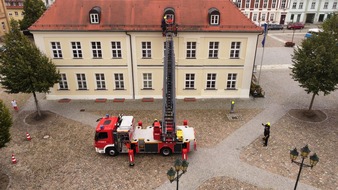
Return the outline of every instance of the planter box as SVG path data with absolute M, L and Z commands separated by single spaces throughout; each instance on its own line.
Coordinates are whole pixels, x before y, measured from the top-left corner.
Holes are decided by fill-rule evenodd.
M 295 43 L 293 42 L 285 42 L 285 47 L 294 47 Z

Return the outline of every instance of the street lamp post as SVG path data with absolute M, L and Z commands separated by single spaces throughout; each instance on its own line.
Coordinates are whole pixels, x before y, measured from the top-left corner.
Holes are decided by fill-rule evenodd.
M 290 41 L 293 43 L 295 31 L 295 28 L 293 28 L 292 40 Z
M 174 167 L 171 167 L 167 172 L 167 176 L 171 183 L 176 180 L 177 182 L 177 184 L 176 189 L 178 190 L 179 188 L 179 179 L 187 170 L 189 164 L 190 163 L 185 160 L 183 160 L 177 159 L 175 162 Z M 179 172 L 182 171 L 181 173 Z M 176 177 L 175 175 L 176 173 Z
M 296 148 L 290 151 L 290 154 L 291 162 L 296 164 L 300 166 L 300 167 L 297 178 L 294 188 L 294 190 L 296 190 L 300 176 L 303 166 L 307 167 L 311 167 L 311 169 L 318 163 L 319 159 L 315 152 L 311 157 L 310 155 L 310 165 L 306 164 L 304 164 L 304 161 L 308 156 L 311 151 L 309 150 L 308 145 L 306 145 L 302 148 L 301 149 L 301 155 L 302 159 L 301 162 L 297 162 L 296 160 L 299 154 Z

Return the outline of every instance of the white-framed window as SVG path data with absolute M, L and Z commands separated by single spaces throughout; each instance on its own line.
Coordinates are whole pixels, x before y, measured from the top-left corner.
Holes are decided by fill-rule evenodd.
M 325 2 L 324 5 L 323 9 L 328 9 L 328 6 L 329 2 Z
M 5 23 L 3 22 L 1 22 L 1 26 L 4 31 L 6 28 Z
M 336 9 L 337 7 L 337 2 L 333 2 L 332 9 Z
M 152 89 L 152 73 L 143 73 L 143 88 L 146 89 Z
M 286 0 L 281 0 L 281 7 L 279 8 L 283 9 L 286 8 Z
M 218 52 L 219 46 L 219 42 L 209 42 L 209 58 L 218 58 Z
M 266 19 L 266 14 L 264 13 L 262 13 L 261 18 L 262 21 L 265 21 Z
M 95 13 L 91 13 L 93 14 L 90 14 L 90 23 L 95 24 L 99 23 L 99 14 Z
M 62 53 L 61 46 L 60 42 L 51 42 L 51 46 L 53 55 L 53 58 L 62 58 Z
M 276 1 L 278 0 L 272 0 L 271 8 L 276 8 Z
M 142 42 L 142 58 L 151 58 L 151 42 Z
M 241 8 L 241 1 L 243 0 L 237 0 L 237 7 L 240 8 Z
M 227 87 L 225 88 L 230 89 L 234 89 L 236 88 L 237 74 L 238 73 L 229 73 L 227 79 Z
M 112 50 L 112 57 L 115 58 L 122 58 L 121 42 L 116 41 L 112 41 L 114 42 L 111 42 Z
M 94 58 L 102 58 L 102 55 L 101 42 L 91 42 L 93 57 Z
M 8 15 L 11 16 L 12 16 L 12 12 L 9 12 Z
M 116 73 L 114 74 L 115 84 L 115 89 L 118 90 L 123 90 L 124 88 L 124 78 L 122 73 Z
M 210 18 L 210 24 L 213 25 L 218 25 L 219 23 L 219 15 L 211 15 Z
M 300 2 L 299 5 L 298 9 L 303 9 L 303 2 Z
M 270 16 L 270 21 L 274 21 L 274 13 L 271 13 Z
M 297 2 L 293 2 L 292 7 L 292 9 L 296 9 L 297 5 Z
M 255 0 L 254 7 L 254 8 L 258 8 L 259 6 L 259 0 Z
M 241 42 L 231 42 L 230 58 L 239 58 L 240 50 L 240 48 Z
M 187 73 L 185 77 L 185 89 L 194 89 L 195 87 L 195 74 L 193 73 Z
M 187 42 L 187 49 L 186 56 L 188 59 L 195 58 L 196 58 L 196 42 Z
M 263 8 L 267 8 L 268 0 L 264 0 L 263 3 Z
M 68 90 L 68 86 L 67 77 L 65 73 L 60 73 L 59 89 L 60 90 Z
M 18 16 L 19 15 L 17 11 L 15 11 L 15 16 Z
M 209 73 L 207 74 L 206 89 L 215 89 L 216 87 L 216 73 Z
M 106 88 L 105 77 L 103 73 L 97 73 L 96 75 L 95 73 L 96 84 L 97 90 L 106 90 Z
M 257 13 L 253 14 L 253 19 L 252 17 L 253 21 L 257 21 L 257 14 L 255 14 Z
M 78 88 L 78 90 L 87 90 L 87 86 L 86 77 L 84 73 L 78 73 L 77 75 L 76 73 Z
M 245 8 L 250 8 L 250 0 L 246 0 L 245 4 Z
M 72 50 L 73 54 L 73 58 L 82 58 L 82 56 L 81 43 L 79 42 L 71 42 Z
M 316 2 L 312 2 L 311 4 L 311 8 L 309 9 L 315 9 Z

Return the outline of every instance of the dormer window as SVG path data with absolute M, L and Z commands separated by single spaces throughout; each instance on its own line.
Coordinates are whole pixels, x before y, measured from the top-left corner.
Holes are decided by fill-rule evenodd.
M 89 20 L 91 24 L 98 24 L 100 23 L 101 13 L 101 8 L 96 6 L 97 7 L 94 7 L 90 10 L 89 15 Z
M 220 23 L 220 12 L 215 8 L 211 8 L 208 13 L 209 15 L 208 14 L 209 18 L 209 24 L 212 25 L 219 25 Z
M 99 23 L 99 15 L 97 14 L 90 14 L 90 22 L 93 24 Z

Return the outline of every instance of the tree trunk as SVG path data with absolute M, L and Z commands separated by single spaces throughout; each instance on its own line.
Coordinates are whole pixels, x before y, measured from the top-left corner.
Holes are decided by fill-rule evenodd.
M 316 94 L 314 92 L 313 94 L 309 108 L 309 112 L 311 110 L 313 105 L 314 99 Z
M 41 117 L 41 113 L 40 109 L 36 95 L 36 94 L 33 90 L 34 101 L 35 99 L 35 104 L 37 109 L 38 117 Z

